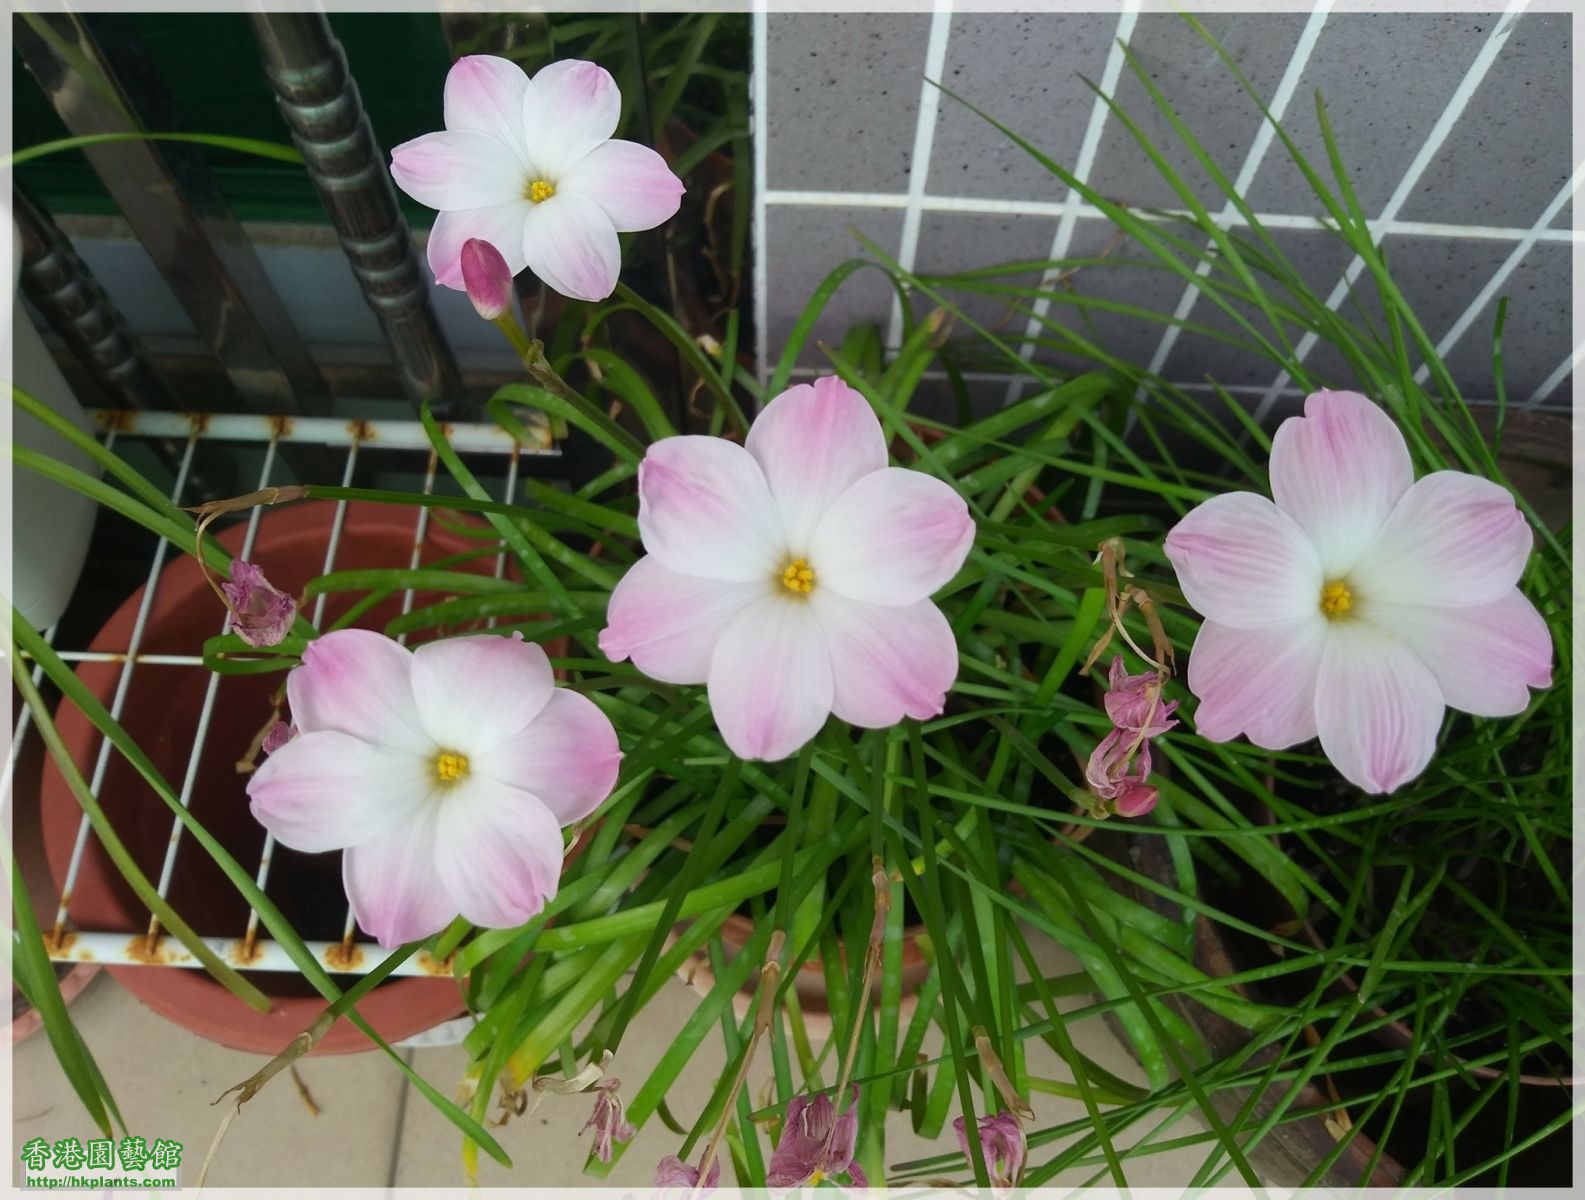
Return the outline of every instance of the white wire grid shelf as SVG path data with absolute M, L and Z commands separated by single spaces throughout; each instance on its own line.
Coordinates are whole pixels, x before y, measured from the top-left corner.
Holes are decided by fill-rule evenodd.
M 362 451 L 397 452 L 423 466 L 423 493 L 433 495 L 438 461 L 421 422 L 268 417 L 248 414 L 196 414 L 93 410 L 89 415 L 104 432 L 104 444 L 113 451 L 119 442 L 138 439 L 176 439 L 184 444 L 170 496 L 173 503 L 183 503 L 196 448 L 203 441 L 265 447 L 256 488 L 272 486 L 282 444 L 309 444 L 345 451 L 341 487 L 351 486 Z M 134 675 L 141 667 L 177 667 L 206 673 L 207 681 L 178 794 L 182 808 L 192 807 L 222 677 L 206 670 L 201 654 L 143 653 L 146 627 L 172 547 L 162 538 L 155 546 L 127 649 L 121 653 L 55 647 L 56 626 L 43 633 L 63 662 L 109 664 L 116 673 L 114 692 L 107 705 L 112 717 L 120 722 Z M 93 837 L 87 814 L 82 816 L 45 945 L 57 962 L 92 962 L 113 966 L 201 968 L 201 963 L 177 940 L 164 934 L 152 913 L 145 934 L 72 927 L 71 901 Z M 445 430 L 453 448 L 471 456 L 494 456 L 506 462 L 502 501 L 514 499 L 522 457 L 557 457 L 555 448 L 523 446 L 498 425 L 453 423 Z M 250 907 L 245 924 L 234 936 L 205 936 L 201 939 L 225 962 L 252 971 L 298 971 L 283 946 L 259 934 L 259 913 Z M 342 936 L 337 940 L 305 940 L 314 957 L 337 972 L 359 974 L 370 969 L 386 955 L 379 946 L 360 941 L 354 915 L 343 899 Z M 155 890 L 167 899 L 180 853 L 203 854 L 201 848 L 186 849 L 185 826 L 174 816 Z M 17 719 L 0 786 L 0 806 L 9 801 L 17 762 L 32 723 L 32 711 L 24 705 Z M 338 500 L 319 573 L 335 571 L 349 502 Z M 100 737 L 89 777 L 90 790 L 99 797 L 116 750 Z M 393 973 L 416 976 L 446 973 L 447 967 L 423 952 L 406 959 Z M 433 510 L 417 507 L 409 569 L 419 566 Z M 275 840 L 266 832 L 254 879 L 260 890 L 268 890 Z M 255 507 L 249 515 L 241 556 L 251 555 L 263 508 Z M 320 592 L 307 616 L 318 627 L 324 617 L 327 595 Z M 504 578 L 508 556 L 504 546 L 494 559 L 494 577 Z M 412 612 L 414 592 L 402 595 L 401 613 Z M 213 627 L 217 634 L 229 630 L 228 614 Z M 31 673 L 36 686 L 43 677 L 42 666 Z M 207 635 L 194 631 L 195 647 Z M 188 731 L 177 729 L 172 735 L 181 740 Z M 202 922 L 202 913 L 181 915 Z

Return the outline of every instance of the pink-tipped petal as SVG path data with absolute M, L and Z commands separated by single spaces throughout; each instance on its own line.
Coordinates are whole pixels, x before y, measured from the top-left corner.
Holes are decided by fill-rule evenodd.
M 756 418 L 744 443 L 765 474 L 792 545 L 807 553 L 819 523 L 838 498 L 864 476 L 887 467 L 887 443 L 879 421 L 863 397 L 834 376 L 790 388 L 774 398 Z
M 423 135 L 392 149 L 391 175 L 402 191 L 423 205 L 442 211 L 479 209 L 521 199 L 526 181 L 523 167 L 500 142 L 482 133 L 447 130 Z
M 959 667 L 956 640 L 946 618 L 929 599 L 900 607 L 881 606 L 846 598 L 818 586 L 809 598 L 830 652 L 834 682 L 834 714 L 854 725 L 869 728 L 886 728 L 908 717 L 924 720 L 940 715 Z
M 523 118 L 528 154 L 535 167 L 554 183 L 567 176 L 591 150 L 612 137 L 620 116 L 621 98 L 615 81 L 605 69 L 589 61 L 563 60 L 550 64 L 534 75 L 524 96 Z
M 1266 498 L 1246 491 L 1216 495 L 1189 512 L 1168 534 L 1163 547 L 1190 605 L 1207 618 L 1221 624 L 1247 629 L 1290 625 L 1317 614 L 1324 577 L 1314 545 L 1293 519 Z
M 620 271 L 621 255 L 616 229 L 606 212 L 587 197 L 576 194 L 560 194 L 539 204 L 531 204 L 523 234 L 523 250 L 530 270 L 550 287 L 568 298 L 590 301 L 605 300 L 614 291 Z
M 246 785 L 253 816 L 283 844 L 297 850 L 313 853 L 360 845 L 378 839 L 410 819 L 425 804 L 436 782 L 428 759 L 370 743 L 337 731 L 318 731 L 296 736 L 257 767 Z
M 528 262 L 524 247 L 524 234 L 531 206 L 527 200 L 519 199 L 485 208 L 439 213 L 429 234 L 426 251 L 427 261 L 439 285 L 458 290 L 467 290 L 460 263 L 462 248 L 470 240 L 478 239 L 495 246 L 513 276 L 526 268 Z
M 613 662 L 630 658 L 636 667 L 654 679 L 676 684 L 699 684 L 707 681 L 712 653 L 723 629 L 737 613 L 755 600 L 770 595 L 775 582 L 768 572 L 757 580 L 737 583 L 682 574 L 668 568 L 653 554 L 636 561 L 613 590 L 607 611 L 607 625 L 599 635 L 599 647 Z
M 382 837 L 346 850 L 343 855 L 343 883 L 359 926 L 387 949 L 429 936 L 446 928 L 458 913 L 458 907 L 442 885 L 435 867 L 434 847 L 437 807 L 431 804 Z
M 708 684 L 708 697 L 720 732 L 732 751 L 743 759 L 779 760 L 793 754 L 819 732 L 832 708 L 834 693 L 831 657 L 811 606 L 801 600 L 774 598 L 756 602 L 739 614 L 724 631 L 715 649 Z
M 780 575 L 788 554 L 765 477 L 751 455 L 742 447 L 720 438 L 696 435 L 667 438 L 652 445 L 639 467 L 639 525 L 645 549 L 669 568 L 682 574 L 736 582 L 761 582 Z
M 1515 588 L 1494 602 L 1470 607 L 1440 608 L 1401 605 L 1372 605 L 1368 616 L 1407 645 L 1433 674 L 1449 707 L 1480 716 L 1496 717 L 1517 714 L 1530 704 L 1530 688 L 1545 689 L 1552 683 L 1552 642 L 1547 625 L 1530 601 Z
M 1295 625 L 1239 630 L 1208 619 L 1203 623 L 1192 648 L 1187 675 L 1188 688 L 1200 700 L 1193 717 L 1194 730 L 1209 740 L 1221 742 L 1243 735 L 1266 749 L 1283 749 L 1316 737 L 1315 691 L 1328 624 L 1318 613 Z
M 493 321 L 511 309 L 513 301 L 513 274 L 503 255 L 494 245 L 475 237 L 465 242 L 460 255 L 460 268 L 467 295 L 481 318 Z
M 441 880 L 461 915 L 478 926 L 509 929 L 534 917 L 557 892 L 563 857 L 563 839 L 556 818 L 536 796 L 474 771 L 450 787 L 436 807 L 435 865 Z
M 1516 585 L 1533 547 L 1532 531 L 1507 490 L 1488 480 L 1461 472 L 1441 471 L 1421 478 L 1404 494 L 1378 535 L 1360 557 L 1348 579 L 1364 604 L 1387 603 L 1456 607 L 1487 604 L 1500 598 Z
M 579 194 L 593 201 L 603 209 L 619 232 L 631 232 L 652 229 L 677 214 L 685 187 L 656 151 L 633 142 L 614 140 L 596 146 L 557 184 L 558 192 Z
M 1365 397 L 1354 392 L 1322 390 L 1306 398 L 1304 415 L 1283 421 L 1273 438 L 1269 469 L 1274 501 L 1312 537 L 1327 577 L 1337 577 L 1347 572 L 1413 481 L 1413 470 L 1405 439 L 1388 413 Z
M 527 169 L 523 115 L 524 98 L 529 86 L 528 76 L 516 63 L 504 58 L 486 55 L 472 55 L 459 58 L 448 72 L 444 89 L 444 123 L 448 131 L 468 131 L 488 136 L 510 151 L 514 163 L 522 169 Z
M 438 746 L 470 755 L 487 751 L 523 731 L 550 700 L 555 682 L 547 655 L 538 645 L 522 640 L 522 635 L 504 636 L 487 634 L 446 639 L 421 645 L 413 654 L 411 688 L 424 729 Z
M 1370 794 L 1388 793 L 1418 776 L 1430 761 L 1445 709 L 1442 693 L 1433 674 L 1404 644 L 1362 620 L 1334 622 L 1328 632 L 1316 685 L 1316 717 L 1322 749 L 1343 777 Z
M 909 605 L 932 595 L 956 575 L 974 542 L 975 526 L 964 501 L 948 483 L 916 471 L 889 467 L 865 474 L 836 499 L 818 526 L 808 556 L 818 587 L 830 587 L 846 597 L 891 606 Z
M 520 733 L 470 758 L 471 770 L 539 797 L 562 827 L 572 824 L 595 810 L 609 796 L 618 777 L 621 755 L 612 723 L 591 699 L 576 692 L 557 688 L 544 707 Z
M 293 724 L 303 734 L 333 729 L 371 743 L 387 746 L 412 754 L 426 754 L 433 746 L 424 730 L 411 689 L 412 654 L 394 640 L 371 630 L 347 629 L 327 633 L 307 644 L 302 664 L 287 675 L 287 696 Z

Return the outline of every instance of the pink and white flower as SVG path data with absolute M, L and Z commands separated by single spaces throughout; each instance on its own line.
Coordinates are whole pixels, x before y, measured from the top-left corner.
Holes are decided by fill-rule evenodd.
M 1518 713 L 1529 703 L 1529 689 L 1551 685 L 1551 639 L 1545 622 L 1516 586 L 1532 548 L 1532 533 L 1506 489 L 1473 475 L 1440 470 L 1415 481 L 1405 439 L 1387 413 L 1358 393 L 1321 391 L 1307 398 L 1304 416 L 1286 420 L 1274 436 L 1270 467 L 1274 501 L 1250 492 L 1222 494 L 1202 503 L 1173 528 L 1164 544 L 1189 603 L 1205 617 L 1190 658 L 1187 683 L 1200 702 L 1194 721 L 1201 735 L 1220 742 L 1243 734 L 1257 745 L 1278 750 L 1319 736 L 1322 749 L 1345 777 L 1368 793 L 1389 792 L 1422 773 L 1432 754 L 1446 707 L 1493 718 Z
M 939 715 L 959 667 L 955 639 L 945 617 L 928 598 L 958 573 L 976 532 L 965 503 L 949 485 L 925 474 L 889 466 L 881 424 L 863 398 L 834 377 L 788 389 L 764 408 L 741 446 L 717 437 L 685 436 L 664 439 L 651 446 L 639 469 L 639 527 L 647 555 L 632 567 L 612 595 L 599 647 L 614 661 L 630 658 L 646 675 L 675 684 L 707 683 L 711 707 L 727 745 L 743 758 L 783 759 L 813 738 L 831 713 L 855 725 L 874 728 Z
M 413 651 L 376 632 L 348 629 L 325 634 L 308 645 L 303 662 L 286 679 L 295 737 L 278 747 L 249 780 L 252 813 L 284 846 L 310 853 L 343 849 L 343 882 L 360 926 L 387 947 L 442 931 L 459 913 L 477 926 L 514 927 L 536 915 L 557 892 L 564 851 L 561 829 L 587 816 L 611 793 L 621 757 L 612 723 L 586 696 L 556 687 L 545 651 L 517 636 L 471 636 L 426 643 Z
M 676 214 L 684 188 L 658 153 L 637 143 L 613 139 L 622 102 L 611 74 L 594 63 L 572 60 L 553 62 L 531 78 L 509 59 L 475 54 L 458 60 L 447 75 L 444 92 L 445 129 L 401 144 L 392 151 L 392 176 L 406 194 L 439 212 L 428 241 L 428 260 L 439 284 L 461 290 L 464 284 L 460 259 L 464 242 L 478 238 L 499 250 L 513 275 L 527 268 L 556 291 L 574 299 L 602 300 L 614 291 L 620 267 L 619 233 L 651 229 Z

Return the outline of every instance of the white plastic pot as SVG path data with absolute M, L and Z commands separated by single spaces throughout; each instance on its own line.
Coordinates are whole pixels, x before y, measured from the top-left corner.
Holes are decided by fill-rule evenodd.
M 11 521 L 13 565 L 12 600 L 24 618 L 38 630 L 54 624 L 65 610 L 82 571 L 97 506 L 82 494 L 17 465 L 12 472 Z M 13 383 L 85 432 L 92 432 L 87 418 L 21 303 L 17 289 L 22 259 L 20 234 L 13 221 L 12 306 L 0 362 L 11 361 Z M 91 458 L 60 435 L 12 405 L 13 442 L 98 477 L 100 471 Z

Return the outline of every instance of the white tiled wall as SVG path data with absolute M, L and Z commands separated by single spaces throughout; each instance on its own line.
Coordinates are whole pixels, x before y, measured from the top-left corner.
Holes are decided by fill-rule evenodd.
M 807 296 L 834 266 L 860 251 L 859 232 L 911 269 L 940 274 L 1004 263 L 1106 252 L 1108 263 L 1079 272 L 1070 283 L 1082 294 L 1139 305 L 1229 332 L 1234 324 L 1170 275 L 1128 267 L 1138 248 L 1114 243 L 1110 224 L 960 101 L 936 90 L 927 77 L 1011 127 L 1110 199 L 1143 209 L 1185 207 L 1089 81 L 1108 91 L 1215 214 L 1224 206 L 1203 168 L 1178 141 L 1117 47 L 1126 40 L 1158 87 L 1257 212 L 1311 288 L 1351 318 L 1380 320 L 1368 274 L 1318 222 L 1320 203 L 1226 66 L 1180 16 L 1154 11 L 1031 13 L 956 12 L 943 0 L 931 11 L 872 13 L 773 12 L 755 17 L 757 129 L 764 146 L 759 207 L 761 351 L 773 363 Z M 1510 403 L 1567 406 L 1572 346 L 1570 190 L 1578 181 L 1570 145 L 1572 11 L 1516 0 L 1499 13 L 1376 13 L 1322 3 L 1313 11 L 1198 14 L 1276 111 L 1302 152 L 1330 178 L 1315 108 L 1321 93 L 1361 204 L 1374 221 L 1394 276 L 1469 399 L 1495 396 L 1490 335 L 1498 301 L 1508 297 L 1504 377 Z M 1216 378 L 1268 409 L 1289 382 L 1270 361 L 1195 332 L 1167 333 L 1161 324 L 1104 313 L 1092 325 L 1106 347 L 1183 382 Z M 896 335 L 893 295 L 878 272 L 861 272 L 836 295 L 815 336 L 834 342 L 853 321 L 869 321 Z M 1349 384 L 1340 356 L 1293 333 L 1306 364 L 1333 384 Z M 962 297 L 968 314 L 1014 337 L 1026 327 L 994 299 Z M 824 362 L 812 344 L 800 362 L 814 368 Z

